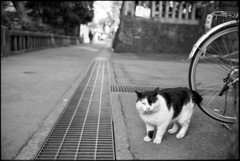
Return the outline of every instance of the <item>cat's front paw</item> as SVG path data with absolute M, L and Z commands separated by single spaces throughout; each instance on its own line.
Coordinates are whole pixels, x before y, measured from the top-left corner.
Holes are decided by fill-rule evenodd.
M 174 128 L 170 129 L 169 128 L 168 133 L 172 134 L 176 132 L 178 130 L 176 129 L 172 129 Z
M 161 143 L 161 139 L 157 138 L 155 138 L 153 142 L 153 143 L 160 144 Z
M 152 140 L 147 136 L 145 136 L 144 139 L 144 141 L 148 142 Z
M 177 139 L 180 139 L 184 137 L 186 135 L 182 133 L 178 133 L 176 136 Z

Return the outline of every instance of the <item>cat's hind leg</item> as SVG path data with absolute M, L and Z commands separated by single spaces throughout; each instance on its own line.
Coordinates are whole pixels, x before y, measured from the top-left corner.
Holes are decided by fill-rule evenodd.
M 194 109 L 194 103 L 193 105 L 192 100 L 189 104 L 183 107 L 184 111 L 180 116 L 178 121 L 179 123 L 182 127 L 178 134 L 177 133 L 176 138 L 178 138 L 179 139 L 184 137 L 188 129 L 190 122 L 190 120 L 192 116 Z
M 178 125 L 174 122 L 173 127 L 167 131 L 170 133 L 171 134 L 175 133 L 178 129 Z
M 144 141 L 148 142 L 151 141 L 151 140 L 153 136 L 154 130 L 154 126 L 147 124 L 146 125 L 147 134 L 144 138 Z
M 192 115 L 192 111 L 194 110 L 191 110 L 188 114 L 187 116 L 183 117 L 177 121 L 179 122 L 179 123 L 182 127 L 178 134 L 177 133 L 176 138 L 178 138 L 179 139 L 184 137 L 188 129 L 190 123 L 190 119 Z
M 179 139 L 184 137 L 186 133 L 190 123 L 190 119 L 187 120 L 183 121 L 185 122 L 179 122 L 182 127 L 178 134 L 177 133 L 176 138 L 178 138 Z

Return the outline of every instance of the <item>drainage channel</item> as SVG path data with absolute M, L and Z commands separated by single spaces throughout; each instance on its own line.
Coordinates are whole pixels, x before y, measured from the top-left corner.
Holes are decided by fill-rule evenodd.
M 115 160 L 115 154 L 113 130 L 112 113 L 110 105 L 110 86 L 109 65 L 106 58 L 97 58 L 91 65 L 86 75 L 68 104 L 64 110 L 41 148 L 35 158 L 35 160 L 59 160 L 57 159 L 86 160 L 88 159 L 93 160 Z
M 155 87 L 147 87 L 135 86 L 131 86 L 115 85 L 111 85 L 111 92 L 121 92 L 132 93 L 136 91 L 141 92 L 147 91 L 151 91 L 157 88 L 157 86 Z

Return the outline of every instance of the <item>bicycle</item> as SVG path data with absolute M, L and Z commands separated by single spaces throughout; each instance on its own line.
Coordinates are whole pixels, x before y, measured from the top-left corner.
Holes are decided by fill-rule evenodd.
M 238 34 L 239 30 L 239 17 L 238 13 L 231 12 L 225 11 L 216 11 L 211 14 L 216 18 L 226 18 L 226 17 L 235 19 L 220 24 L 212 28 L 206 33 L 196 42 L 191 51 L 188 60 L 191 59 L 188 76 L 189 86 L 191 90 L 196 90 L 202 95 L 203 99 L 202 103 L 199 106 L 202 111 L 212 118 L 221 122 L 229 128 L 225 123 L 235 123 L 238 118 L 239 97 L 238 92 L 239 94 L 239 45 L 239 38 Z

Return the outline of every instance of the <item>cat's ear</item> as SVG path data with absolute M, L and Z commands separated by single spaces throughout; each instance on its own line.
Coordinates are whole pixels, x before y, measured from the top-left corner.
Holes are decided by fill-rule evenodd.
M 157 95 L 159 91 L 159 87 L 158 87 L 152 92 L 154 92 L 154 96 L 156 96 Z
M 142 96 L 143 95 L 139 92 L 135 90 L 134 90 L 137 95 L 138 98 L 141 98 Z

